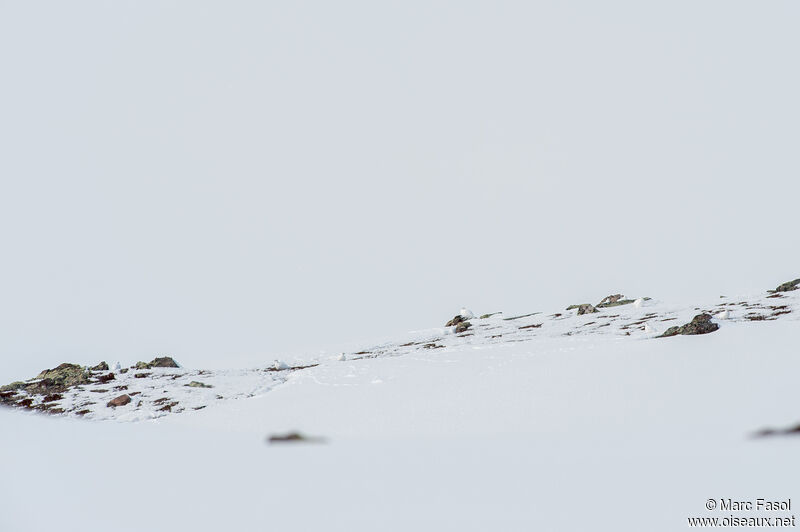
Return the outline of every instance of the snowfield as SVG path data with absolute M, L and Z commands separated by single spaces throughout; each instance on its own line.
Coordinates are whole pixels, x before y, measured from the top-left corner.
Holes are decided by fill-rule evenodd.
M 793 436 L 755 437 L 763 428 L 789 428 L 800 422 L 798 290 L 780 296 L 726 297 L 695 308 L 648 300 L 577 316 L 576 310 L 471 319 L 471 328 L 457 336 L 450 327 L 429 329 L 342 356 L 340 351 L 293 362 L 282 370 L 265 361 L 263 367 L 245 370 L 207 371 L 157 367 L 138 379 L 133 369 L 109 382 L 138 393 L 130 404 L 112 409 L 104 404 L 121 391 L 97 382 L 69 392 L 57 404 L 64 414 L 50 416 L 9 408 L 0 409 L 3 455 L 0 524 L 1 531 L 282 530 L 685 530 L 688 517 L 727 517 L 731 512 L 706 510 L 707 499 L 792 500 L 791 511 L 735 513 L 740 517 L 793 515 L 800 498 L 794 471 L 800 438 Z M 683 324 L 704 310 L 718 316 L 719 330 L 707 335 L 653 338 L 670 326 Z M 296 431 L 325 443 L 268 443 L 267 437 Z M 176 405 L 164 411 L 152 403 L 164 397 Z M 197 380 L 213 388 L 185 386 Z M 91 412 L 76 416 L 79 405 Z

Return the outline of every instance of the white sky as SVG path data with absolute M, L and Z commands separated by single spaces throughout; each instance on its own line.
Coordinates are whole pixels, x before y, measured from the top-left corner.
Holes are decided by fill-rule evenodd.
M 799 6 L 796 2 L 589 2 L 8 2 L 0 2 L 0 381 L 24 377 L 62 362 L 133 361 L 167 353 L 189 366 L 268 362 L 279 355 L 443 324 L 464 304 L 477 312 L 549 310 L 619 292 L 676 300 L 726 293 L 758 292 L 800 275 L 797 217 L 800 131 Z

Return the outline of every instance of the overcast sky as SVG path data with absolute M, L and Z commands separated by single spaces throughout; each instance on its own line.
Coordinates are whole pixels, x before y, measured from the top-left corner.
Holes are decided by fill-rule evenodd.
M 618 292 L 678 301 L 760 291 L 800 275 L 798 224 L 800 3 L 709 1 L 634 2 L 233 2 L 36 2 L 0 0 L 0 379 L 4 383 L 65 361 L 130 363 L 168 353 L 187 366 L 234 366 L 442 324 L 465 304 L 477 312 L 551 310 Z

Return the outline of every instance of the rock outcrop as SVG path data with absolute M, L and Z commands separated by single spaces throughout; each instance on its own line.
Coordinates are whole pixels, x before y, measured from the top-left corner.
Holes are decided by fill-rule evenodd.
M 158 357 L 147 363 L 140 361 L 135 364 L 131 369 L 136 369 L 140 370 L 156 368 L 178 368 L 180 367 L 175 360 L 170 357 Z
M 774 290 L 768 292 L 774 293 L 777 292 L 785 292 L 797 290 L 800 286 L 800 278 L 787 282 L 780 285 Z
M 458 334 L 462 333 L 466 331 L 471 327 L 471 323 L 468 321 L 461 321 L 456 325 L 455 329 L 455 333 Z
M 710 314 L 704 313 L 695 316 L 692 321 L 681 326 L 674 326 L 667 329 L 659 338 L 668 337 L 679 335 L 692 335 L 707 334 L 715 331 L 719 329 L 719 325 L 710 321 L 712 317 Z

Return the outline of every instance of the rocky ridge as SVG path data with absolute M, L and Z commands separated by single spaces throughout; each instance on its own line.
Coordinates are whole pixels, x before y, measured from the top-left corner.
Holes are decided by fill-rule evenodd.
M 724 324 L 763 322 L 781 319 L 799 319 L 800 294 L 798 278 L 760 295 L 731 298 L 722 296 L 714 303 L 700 307 L 673 306 L 647 298 L 627 299 L 621 294 L 610 294 L 595 305 L 584 303 L 547 315 L 537 312 L 507 317 L 500 311 L 467 318 L 457 315 L 442 327 L 413 332 L 410 340 L 388 342 L 350 353 L 342 353 L 332 360 L 313 360 L 293 367 L 281 362 L 261 368 L 242 370 L 197 370 L 182 368 L 171 357 L 158 357 L 149 362 L 139 362 L 127 368 L 111 367 L 104 361 L 91 367 L 68 363 L 40 372 L 35 378 L 0 386 L 0 405 L 9 406 L 52 414 L 127 421 L 136 421 L 205 408 L 224 401 L 260 395 L 283 383 L 295 372 L 310 370 L 319 364 L 384 357 L 402 356 L 421 350 L 444 350 L 470 343 L 483 344 L 530 342 L 542 337 L 583 337 L 598 335 L 653 341 L 676 341 L 663 339 L 680 335 L 703 335 L 724 330 Z

